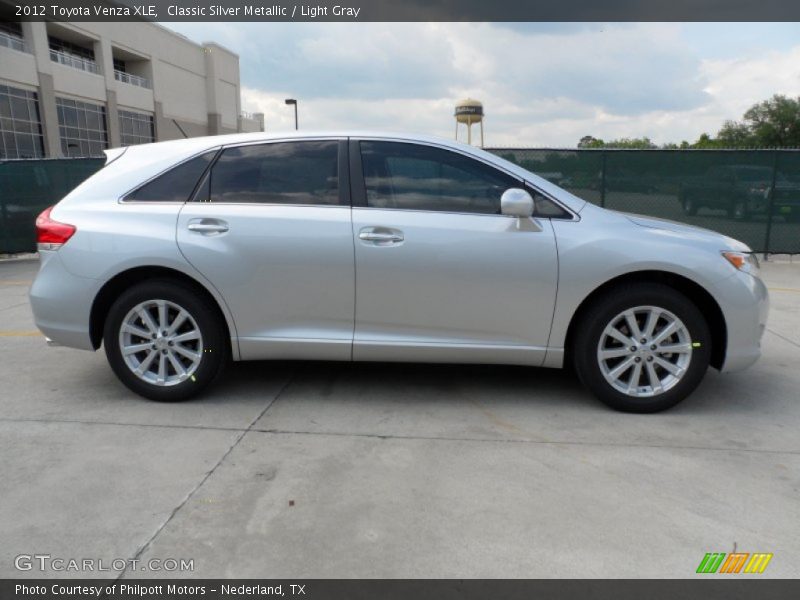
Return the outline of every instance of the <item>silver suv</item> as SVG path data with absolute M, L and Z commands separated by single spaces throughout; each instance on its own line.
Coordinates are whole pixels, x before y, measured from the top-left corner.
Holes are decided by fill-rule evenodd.
M 41 268 L 29 294 L 37 325 L 51 342 L 92 351 L 103 345 L 112 369 L 129 389 L 154 400 L 182 400 L 195 395 L 214 381 L 228 360 L 295 359 L 519 364 L 536 367 L 572 365 L 583 383 L 604 402 L 622 411 L 653 412 L 675 405 L 698 385 L 709 364 L 725 372 L 743 369 L 758 359 L 769 299 L 755 258 L 744 244 L 716 233 L 676 223 L 614 212 L 591 205 L 524 169 L 479 149 L 435 138 L 372 134 L 268 135 L 261 133 L 191 139 L 109 150 L 107 165 L 37 219 Z

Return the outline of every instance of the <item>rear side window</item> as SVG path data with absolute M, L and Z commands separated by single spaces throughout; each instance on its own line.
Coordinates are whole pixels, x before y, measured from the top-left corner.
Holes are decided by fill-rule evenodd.
M 173 168 L 152 180 L 126 196 L 124 200 L 143 201 L 184 202 L 188 200 L 195 188 L 199 179 L 213 159 L 218 151 L 214 150 L 191 159 Z
M 339 205 L 338 141 L 299 141 L 237 147 L 225 149 L 211 170 L 209 190 L 210 202 L 326 205 Z

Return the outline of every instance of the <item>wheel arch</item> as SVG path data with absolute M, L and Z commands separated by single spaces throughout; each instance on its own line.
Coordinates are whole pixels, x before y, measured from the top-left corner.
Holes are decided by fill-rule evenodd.
M 725 361 L 727 345 L 727 327 L 723 313 L 718 303 L 704 287 L 689 278 L 671 272 L 655 270 L 648 270 L 627 273 L 614 278 L 600 285 L 584 298 L 571 317 L 565 340 L 565 364 L 572 364 L 572 348 L 578 323 L 586 312 L 598 298 L 617 286 L 634 283 L 660 283 L 670 286 L 683 294 L 698 306 L 705 318 L 712 336 L 711 366 L 720 369 Z
M 132 286 L 144 281 L 157 278 L 167 278 L 182 282 L 194 288 L 200 294 L 205 297 L 216 310 L 226 330 L 226 339 L 229 345 L 229 350 L 234 358 L 239 354 L 233 343 L 233 326 L 218 300 L 200 281 L 182 272 L 172 268 L 159 266 L 140 266 L 128 269 L 117 274 L 106 282 L 96 295 L 90 311 L 90 337 L 93 348 L 97 350 L 102 342 L 104 325 L 109 311 L 116 298 L 124 291 Z

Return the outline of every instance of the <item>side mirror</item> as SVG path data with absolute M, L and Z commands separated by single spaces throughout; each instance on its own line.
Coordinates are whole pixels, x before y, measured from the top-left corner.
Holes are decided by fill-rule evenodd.
M 519 188 L 510 188 L 503 193 L 501 197 L 501 214 L 508 216 L 522 218 L 527 218 L 532 216 L 534 208 L 534 202 L 531 196 L 526 190 Z

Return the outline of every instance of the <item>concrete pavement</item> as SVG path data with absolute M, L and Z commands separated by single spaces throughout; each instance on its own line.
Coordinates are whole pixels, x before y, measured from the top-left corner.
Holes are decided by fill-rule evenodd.
M 124 577 L 197 577 L 692 577 L 705 552 L 770 552 L 775 555 L 762 577 L 800 577 L 800 370 L 800 264 L 767 264 L 763 272 L 772 292 L 772 310 L 761 361 L 747 372 L 722 376 L 712 369 L 695 395 L 671 411 L 655 415 L 624 415 L 607 409 L 584 391 L 568 372 L 507 367 L 298 363 L 235 364 L 208 396 L 183 404 L 158 404 L 136 397 L 115 380 L 102 354 L 47 347 L 33 325 L 25 294 L 37 267 L 34 261 L 0 262 L 0 430 L 0 532 L 0 577 L 117 576 L 117 572 L 16 571 L 13 559 L 22 553 L 81 559 L 194 559 L 194 571 L 165 573 L 126 568 Z

